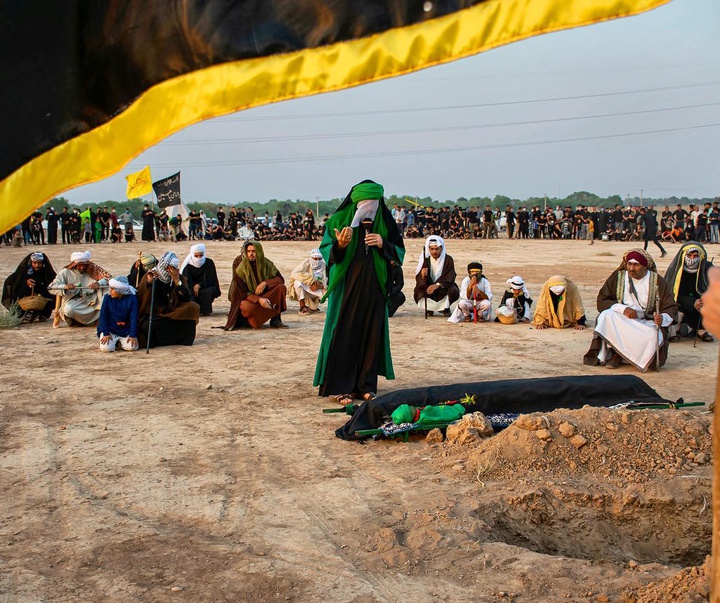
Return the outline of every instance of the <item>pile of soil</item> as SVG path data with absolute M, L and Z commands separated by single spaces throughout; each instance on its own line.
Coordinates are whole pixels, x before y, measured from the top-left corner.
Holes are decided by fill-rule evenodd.
M 438 449 L 454 470 L 462 472 L 483 490 L 483 498 L 472 514 L 483 522 L 487 531 L 485 540 L 520 546 L 539 553 L 595 561 L 613 562 L 631 570 L 648 571 L 660 564 L 686 566 L 680 573 L 621 593 L 620 600 L 627 603 L 692 602 L 708 600 L 709 584 L 707 565 L 712 529 L 711 490 L 711 419 L 708 413 L 683 410 L 623 410 L 585 407 L 581 409 L 521 415 L 510 427 L 491 437 L 483 437 L 482 421 L 466 416 L 459 429 L 451 430 Z M 602 594 L 602 585 L 598 600 L 618 600 L 612 593 Z M 427 438 L 429 443 L 437 442 L 437 432 Z

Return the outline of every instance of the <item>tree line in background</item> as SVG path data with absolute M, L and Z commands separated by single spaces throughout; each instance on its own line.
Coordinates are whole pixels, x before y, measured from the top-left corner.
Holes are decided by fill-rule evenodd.
M 707 203 L 716 201 L 720 198 L 704 198 L 672 197 L 656 199 L 652 198 L 623 198 L 619 195 L 614 195 L 604 198 L 586 191 L 579 191 L 560 199 L 555 197 L 530 197 L 526 199 L 515 199 L 500 194 L 493 197 L 460 197 L 454 200 L 441 201 L 428 197 L 402 196 L 392 195 L 386 198 L 387 205 L 391 207 L 396 204 L 408 207 L 414 203 L 424 207 L 453 207 L 457 205 L 463 208 L 474 206 L 484 208 L 489 205 L 494 209 L 504 209 L 508 205 L 516 209 L 522 206 L 530 208 L 537 206 L 542 207 L 569 206 L 574 208 L 579 205 L 601 207 L 613 207 L 617 205 L 645 206 L 652 205 L 658 207 Z M 220 206 L 226 210 L 232 207 L 252 207 L 256 215 L 261 216 L 267 212 L 271 217 L 278 210 L 284 216 L 288 216 L 292 213 L 304 214 L 310 208 L 318 216 L 333 213 L 343 199 L 337 198 L 329 200 L 310 201 L 306 200 L 282 200 L 272 199 L 264 203 L 254 202 L 245 202 L 233 204 L 222 204 L 207 202 L 198 202 L 186 203 L 189 210 L 202 211 L 210 218 L 215 216 Z M 134 217 L 138 219 L 145 204 L 153 205 L 144 199 L 120 200 L 107 200 L 102 202 L 73 205 L 63 197 L 57 197 L 52 199 L 39 209 L 44 215 L 51 206 L 57 211 L 62 211 L 63 207 L 86 209 L 110 208 L 115 207 L 118 214 L 129 208 Z

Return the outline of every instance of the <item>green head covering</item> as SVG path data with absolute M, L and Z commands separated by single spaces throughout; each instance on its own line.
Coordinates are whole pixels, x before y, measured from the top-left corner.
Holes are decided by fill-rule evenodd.
M 406 404 L 401 405 L 392 413 L 391 418 L 395 425 L 399 425 L 403 423 L 410 423 L 414 420 L 416 412 L 416 408 Z
M 375 182 L 370 181 L 358 184 L 354 186 L 351 192 L 351 199 L 354 204 L 364 200 L 380 200 L 384 195 L 384 190 L 383 186 Z
M 242 248 L 244 252 L 250 244 L 255 247 L 256 258 L 254 270 L 252 264 L 245 254 L 236 271 L 237 276 L 248 286 L 249 290 L 253 293 L 259 284 L 277 275 L 279 271 L 271 261 L 265 258 L 262 245 L 256 241 L 247 241 Z

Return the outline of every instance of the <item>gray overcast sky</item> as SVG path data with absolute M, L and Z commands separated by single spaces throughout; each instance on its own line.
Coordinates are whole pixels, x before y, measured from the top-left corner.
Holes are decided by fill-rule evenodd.
M 63 194 L 74 203 L 124 199 L 125 176 L 149 163 L 154 181 L 181 170 L 183 201 L 225 204 L 258 203 L 271 199 L 328 199 L 344 196 L 353 184 L 368 177 L 383 183 L 387 194 L 427 196 L 440 200 L 501 194 L 519 198 L 531 196 L 564 196 L 583 189 L 600 195 L 663 196 L 712 197 L 720 194 L 717 141 L 720 130 L 720 0 L 675 0 L 668 5 L 634 17 L 533 38 L 439 67 L 349 90 L 280 103 L 204 122 L 174 135 L 134 159 L 119 174 Z

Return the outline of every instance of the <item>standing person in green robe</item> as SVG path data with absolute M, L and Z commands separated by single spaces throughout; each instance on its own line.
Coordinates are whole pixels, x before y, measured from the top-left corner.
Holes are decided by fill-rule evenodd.
M 328 289 L 323 300 L 328 299 L 326 320 L 313 383 L 319 387 L 319 396 L 333 396 L 338 403 L 349 404 L 356 398 L 368 400 L 376 396 L 378 375 L 394 380 L 388 329 L 388 285 L 391 260 L 401 265 L 405 254 L 404 244 L 397 226 L 384 201 L 384 191 L 381 185 L 368 179 L 354 186 L 336 212 L 328 219 L 320 249 L 329 269 Z

